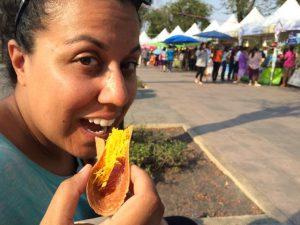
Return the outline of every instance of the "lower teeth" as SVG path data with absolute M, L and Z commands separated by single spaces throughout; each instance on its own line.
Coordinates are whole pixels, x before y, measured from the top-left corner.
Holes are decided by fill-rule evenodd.
M 108 128 L 109 127 L 102 127 L 104 128 L 100 131 L 93 131 L 89 129 L 87 130 L 90 132 L 97 134 L 102 134 L 107 132 Z

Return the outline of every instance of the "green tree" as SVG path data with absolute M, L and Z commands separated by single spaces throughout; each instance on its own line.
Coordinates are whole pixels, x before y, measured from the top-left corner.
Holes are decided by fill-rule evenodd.
M 222 2 L 224 2 L 227 9 L 230 13 L 233 13 L 237 15 L 237 18 L 239 22 L 252 10 L 256 2 L 256 0 L 247 0 L 249 1 L 241 0 L 226 0 Z
M 266 16 L 273 12 L 277 7 L 278 9 L 278 5 L 280 5 L 283 3 L 279 3 L 287 0 L 251 0 L 247 1 L 243 0 L 223 0 L 223 2 L 226 8 L 229 13 L 233 13 L 237 15 L 237 18 L 239 22 L 244 19 L 253 8 L 255 6 L 259 9 L 262 14 Z M 296 0 L 299 2 L 300 0 Z
M 174 29 L 178 25 L 185 31 L 194 23 L 200 24 L 202 30 L 204 28 L 209 24 L 208 16 L 209 17 L 212 11 L 212 7 L 209 5 L 204 3 L 200 0 L 179 0 L 168 4 L 161 8 L 157 9 L 153 9 L 149 10 L 142 15 L 141 16 L 142 20 L 148 25 L 147 34 L 151 37 L 155 37 L 162 29 L 166 28 L 170 31 Z

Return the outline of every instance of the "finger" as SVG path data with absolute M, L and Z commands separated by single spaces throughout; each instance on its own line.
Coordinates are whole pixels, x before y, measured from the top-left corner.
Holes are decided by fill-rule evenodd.
M 45 215 L 40 225 L 57 224 L 73 224 L 73 219 L 75 212 L 80 196 L 85 190 L 91 166 L 92 165 L 86 165 L 79 173 L 61 183 L 59 186 L 52 199 Z
M 159 225 L 161 221 L 164 209 L 163 205 L 161 202 L 157 193 L 153 182 L 149 175 L 144 171 L 138 167 L 132 164 L 131 169 L 131 180 L 134 190 L 134 195 L 126 201 L 113 217 L 106 221 L 105 225 L 108 224 L 115 224 L 130 225 L 134 224 L 139 225 Z
M 131 165 L 131 181 L 133 185 L 133 190 L 134 194 L 144 193 L 147 190 L 157 193 L 156 192 L 155 186 L 151 178 L 148 173 L 143 170 L 137 166 L 135 165 Z

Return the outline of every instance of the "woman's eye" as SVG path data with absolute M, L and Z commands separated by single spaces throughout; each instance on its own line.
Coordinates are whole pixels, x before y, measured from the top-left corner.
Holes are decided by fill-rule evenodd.
M 133 71 L 135 71 L 137 66 L 138 66 L 138 63 L 136 62 L 129 62 L 122 64 L 121 67 L 122 70 Z
M 84 57 L 82 57 L 77 60 L 79 62 L 83 65 L 86 66 L 94 66 L 98 65 L 98 62 L 95 58 L 88 56 Z

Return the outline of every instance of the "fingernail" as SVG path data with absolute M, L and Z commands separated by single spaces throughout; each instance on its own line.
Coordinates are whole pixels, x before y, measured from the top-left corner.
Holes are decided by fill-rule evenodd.
M 81 170 L 77 173 L 81 173 L 85 171 L 85 169 L 86 171 L 89 166 L 90 168 L 90 165 L 88 164 L 86 165 L 80 169 Z

